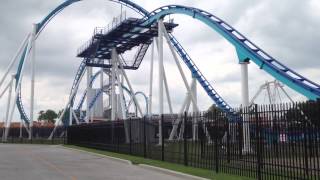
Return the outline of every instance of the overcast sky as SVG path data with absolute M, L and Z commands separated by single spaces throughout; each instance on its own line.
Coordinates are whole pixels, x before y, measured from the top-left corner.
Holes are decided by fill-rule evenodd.
M 297 72 L 317 83 L 320 83 L 320 63 L 319 59 L 320 35 L 320 1 L 314 0 L 269 0 L 259 1 L 237 0 L 174 0 L 134 0 L 150 12 L 160 6 L 171 4 L 179 4 L 203 9 L 223 19 L 268 53 Z M 36 113 L 44 109 L 62 109 L 67 100 L 73 80 L 81 59 L 76 58 L 76 52 L 79 47 L 88 40 L 96 26 L 105 26 L 116 16 L 120 14 L 121 5 L 105 0 L 85 0 L 68 7 L 52 20 L 37 40 L 36 59 Z M 173 33 L 187 51 L 201 71 L 223 98 L 231 105 L 235 107 L 241 105 L 240 78 L 240 68 L 234 48 L 220 36 L 202 23 L 183 15 L 171 15 L 175 22 L 179 24 Z M 2 76 L 12 57 L 23 39 L 32 28 L 32 23 L 37 23 L 53 9 L 63 1 L 59 0 L 44 1 L 40 0 L 2 0 L 0 8 L 0 62 L 0 76 Z M 174 110 L 178 112 L 186 92 L 181 78 L 175 65 L 167 45 L 165 49 L 165 63 Z M 140 69 L 133 72 L 127 72 L 135 90 L 143 91 L 148 94 L 150 51 L 148 51 Z M 249 67 L 249 74 L 250 98 L 257 91 L 260 85 L 274 79 L 259 68 L 252 62 Z M 23 81 L 23 102 L 29 114 L 30 74 L 30 66 L 28 63 Z M 201 110 L 205 110 L 213 103 L 198 84 L 199 100 L 199 106 Z M 154 112 L 158 108 L 157 88 L 157 68 L 155 68 Z M 0 101 L 0 119 L 4 118 L 6 95 Z M 304 97 L 285 87 L 294 100 L 304 100 Z M 129 16 L 140 17 L 131 10 L 124 8 Z M 190 73 L 184 65 L 184 69 L 190 83 Z M 264 95 L 259 99 L 259 103 L 266 103 Z M 84 80 L 80 89 L 80 94 L 86 85 Z M 15 118 L 18 119 L 17 112 Z

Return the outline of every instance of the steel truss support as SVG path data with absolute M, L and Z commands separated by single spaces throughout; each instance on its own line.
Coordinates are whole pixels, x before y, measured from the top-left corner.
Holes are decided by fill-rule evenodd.
M 165 38 L 173 56 L 176 64 L 177 66 L 184 83 L 185 86 L 187 90 L 190 94 L 190 97 L 193 104 L 196 104 L 196 100 L 194 96 L 188 83 L 185 75 L 182 68 L 180 63 L 179 62 L 176 52 L 173 47 L 170 40 L 169 36 L 166 30 L 162 21 L 159 21 L 160 24 L 159 25 L 163 32 L 163 34 Z M 195 106 L 196 110 L 199 111 L 199 110 L 198 106 Z
M 28 34 L 21 44 L 21 45 L 17 51 L 15 55 L 11 61 L 5 72 L 5 73 L 0 82 L 0 89 L 10 71 L 18 58 L 21 53 L 22 53 L 23 49 L 27 44 L 30 39 L 31 34 Z
M 124 69 L 123 64 L 119 62 L 119 68 L 120 66 L 119 71 L 120 73 L 126 82 L 128 86 L 131 93 L 131 97 L 129 98 L 132 98 L 137 107 L 137 109 L 141 117 L 143 117 L 143 115 L 141 107 L 136 98 L 135 91 L 134 91 L 130 82 Z
M 113 121 L 119 119 L 125 120 L 124 125 L 125 131 L 126 143 L 130 143 L 129 127 L 127 119 L 127 116 L 125 106 L 123 88 L 123 76 L 119 70 L 120 63 L 121 64 L 122 64 L 118 55 L 115 48 L 113 48 L 112 51 L 112 61 L 111 59 L 112 67 L 112 96 L 111 94 L 112 101 L 112 107 L 111 105 L 112 116 L 111 120 Z M 116 91 L 116 84 L 118 88 L 118 94 Z
M 11 83 L 11 80 L 6 87 L 4 89 L 0 95 L 0 100 L 2 97 L 10 87 Z
M 173 114 L 173 111 L 171 99 L 170 95 L 169 88 L 167 80 L 166 71 L 165 73 L 164 63 L 163 66 L 163 81 L 165 89 L 166 96 L 169 109 L 170 114 Z M 156 39 L 156 44 L 159 51 L 159 43 L 158 39 Z
M 2 141 L 5 142 L 7 141 L 6 131 L 10 128 L 10 123 L 8 122 L 9 114 L 9 110 L 10 110 L 9 108 L 11 103 L 12 93 L 12 89 L 14 81 L 14 74 L 11 78 L 9 85 L 9 90 L 7 103 L 6 116 L 5 114 L 4 130 L 2 136 Z
M 104 68 L 101 68 L 100 71 L 100 87 L 103 91 L 104 85 Z M 101 96 L 103 102 L 103 94 L 105 93 L 101 93 Z M 104 111 L 104 106 L 102 108 Z M 103 106 L 103 103 L 102 104 Z
M 193 80 L 192 88 L 190 87 L 188 83 L 185 75 L 180 64 L 176 53 L 172 45 L 168 34 L 162 21 L 159 21 L 159 29 L 162 29 L 161 30 L 161 35 L 159 30 L 159 36 L 162 35 L 164 36 L 170 49 L 181 76 L 183 80 L 185 86 L 187 90 L 187 96 L 185 100 L 184 104 L 182 108 L 182 113 L 180 110 L 179 114 L 182 114 L 184 110 L 190 109 L 189 108 L 191 102 L 193 104 L 194 112 L 199 112 L 199 109 L 197 105 L 196 97 L 196 81 Z M 177 121 L 179 122 L 173 122 L 174 126 L 172 131 L 169 138 L 170 139 L 172 140 L 176 134 L 177 127 L 180 120 Z M 197 132 L 195 131 L 197 124 L 197 122 L 194 122 L 193 133 L 193 138 L 196 139 L 197 137 Z M 182 119 L 180 118 L 179 118 L 177 119 Z
M 72 126 L 73 116 L 73 108 L 70 104 L 69 111 L 69 126 Z
M 164 107 L 163 100 L 163 30 L 161 27 L 162 23 L 163 25 L 163 20 L 161 19 L 159 19 L 158 24 L 158 48 L 159 66 L 159 132 L 159 145 L 162 145 L 162 135 L 163 137 L 162 130 L 162 122 L 160 117 L 163 115 L 164 111 L 163 112 Z
M 87 95 L 86 106 L 87 104 L 86 111 L 86 122 L 89 123 L 90 121 L 91 114 L 90 110 L 90 106 L 91 98 L 92 98 L 90 94 L 92 92 L 91 89 L 92 91 L 92 86 L 90 82 L 91 82 L 92 76 L 92 67 L 87 66 L 86 68 L 87 80 Z
M 166 73 L 163 65 L 163 81 L 165 88 L 166 95 L 169 109 L 170 114 L 173 114 L 173 111 L 171 99 L 170 95 L 169 88 L 167 80 Z
M 118 106 L 116 104 L 116 71 L 115 67 L 117 63 L 117 54 L 115 49 L 116 48 L 112 49 L 112 57 L 111 64 L 112 62 L 111 77 L 111 109 L 111 121 L 115 121 L 116 119 L 116 110 Z
M 195 101 L 196 102 L 192 103 L 193 107 L 192 109 L 193 109 L 194 118 L 193 119 L 193 132 L 192 130 L 193 136 L 193 140 L 199 139 L 198 138 L 198 125 L 196 113 L 199 112 L 197 108 L 198 104 L 197 106 L 197 82 L 196 78 L 192 77 L 192 85 L 191 87 L 192 93 L 195 99 Z
M 81 75 L 78 82 L 77 83 L 71 94 L 71 96 L 70 96 L 68 101 L 63 110 L 63 111 L 60 116 L 58 120 L 57 122 L 56 120 L 55 127 L 51 133 L 48 139 L 51 140 L 56 130 L 56 129 L 61 122 L 67 110 L 70 106 L 72 100 L 75 95 L 76 94 L 79 87 L 79 85 L 83 77 L 84 73 L 82 74 Z
M 119 67 L 121 63 L 118 55 L 115 48 L 113 48 L 112 53 L 112 97 L 111 95 L 112 101 L 112 116 L 111 120 L 113 121 L 117 119 L 127 119 L 127 117 L 125 109 L 124 95 L 122 85 L 123 87 L 123 77 L 120 71 L 119 72 Z M 119 92 L 119 96 L 117 95 L 115 87 L 117 85 Z
M 123 83 L 125 79 L 128 86 L 131 93 L 131 97 L 129 98 L 132 98 L 141 116 L 143 116 L 141 108 L 138 102 L 137 101 L 135 93 L 127 76 L 123 67 L 123 65 L 120 61 L 120 59 L 117 53 L 115 48 L 113 48 L 112 51 L 112 69 L 111 79 L 112 77 L 111 86 L 111 120 L 113 121 L 117 119 L 120 119 L 127 120 L 126 108 L 125 105 L 124 98 Z M 125 128 L 126 142 L 129 143 L 130 141 L 129 128 L 128 123 L 126 120 L 124 123 Z M 115 87 L 116 87 L 116 83 L 118 85 L 119 93 L 119 95 L 117 95 Z
M 16 102 L 18 98 L 19 94 L 20 89 L 21 91 L 21 87 L 22 77 L 24 72 L 26 61 L 29 57 L 30 53 L 29 53 L 32 48 L 32 38 L 29 37 L 28 46 L 27 44 L 26 54 L 25 54 L 23 62 L 19 76 L 20 77 L 16 77 L 18 80 L 16 84 L 16 90 L 15 95 L 13 100 L 15 100 L 12 102 Z M 16 103 L 12 103 L 11 107 L 11 109 L 9 105 L 9 109 L 10 112 L 8 122 L 10 124 L 12 121 L 14 113 L 16 107 Z M 6 140 L 9 133 L 10 128 L 7 128 L 6 132 L 5 130 L 5 140 Z
M 271 104 L 277 104 L 276 97 L 277 92 L 280 97 L 280 91 L 282 91 L 287 98 L 288 98 L 290 102 L 294 102 L 293 100 L 284 89 L 282 84 L 276 80 L 273 81 L 269 82 L 267 81 L 262 85 L 259 88 L 259 89 L 253 97 L 250 102 L 250 106 L 254 104 L 255 100 L 256 100 L 263 90 L 267 90 L 268 97 L 270 105 Z M 272 83 L 274 87 L 273 94 L 271 91 Z
M 150 68 L 150 75 L 149 94 L 148 111 L 148 115 L 151 119 L 152 115 L 152 99 L 153 83 L 153 75 L 154 59 L 154 40 L 152 43 L 151 57 Z
M 181 115 L 185 113 L 183 112 L 188 112 L 190 107 L 191 101 L 191 99 L 190 92 L 187 92 L 184 100 L 178 115 L 179 116 L 178 119 L 173 122 L 173 128 L 170 134 L 169 139 L 169 140 L 173 140 L 176 137 L 177 133 L 178 126 L 181 122 L 183 117 Z M 183 130 L 185 128 L 181 128 L 181 130 L 179 134 L 179 138 L 182 138 L 184 133 Z M 194 83 L 197 83 L 194 81 L 192 81 L 190 85 L 190 87 L 195 87 Z
M 70 114 L 69 124 L 71 127 L 73 118 L 75 119 L 77 124 L 81 123 L 80 122 L 77 116 L 72 107 L 71 105 L 70 107 L 70 111 L 69 116 Z

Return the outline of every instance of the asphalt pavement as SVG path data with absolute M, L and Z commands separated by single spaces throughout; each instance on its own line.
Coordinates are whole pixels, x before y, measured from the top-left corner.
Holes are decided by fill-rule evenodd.
M 29 145 L 7 144 L 0 144 L 0 180 L 101 180 L 170 180 L 182 180 L 183 178 L 172 176 L 165 173 L 150 170 L 134 165 L 130 165 L 125 163 L 112 160 L 107 158 L 92 154 L 68 149 L 58 145 Z

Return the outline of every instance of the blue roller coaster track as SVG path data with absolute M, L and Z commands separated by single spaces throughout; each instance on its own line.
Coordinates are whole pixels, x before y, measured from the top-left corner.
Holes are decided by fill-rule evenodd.
M 98 92 L 93 99 L 89 103 L 89 109 L 91 110 L 93 107 L 96 101 L 101 94 L 107 90 L 110 89 L 111 85 L 109 84 L 107 85 L 106 85 L 101 89 Z M 82 96 L 77 106 L 76 111 L 76 112 L 80 112 L 84 102 L 85 98 L 87 94 L 87 91 L 85 91 Z M 146 95 L 142 92 L 139 91 L 134 93 L 135 96 L 140 95 L 144 98 L 146 107 L 146 112 L 148 108 L 148 99 Z M 101 72 L 96 72 L 92 77 L 91 82 L 90 80 L 90 84 L 91 86 L 96 79 L 100 73 Z M 132 96 L 132 92 L 125 86 L 122 86 L 123 89 L 128 93 L 130 97 Z M 129 106 L 132 100 L 131 98 L 128 105 L 125 105 L 125 110 L 128 116 L 129 110 Z M 80 121 L 83 122 L 85 122 L 81 119 L 80 117 Z M 125 102 L 126 102 L 125 98 L 124 101 Z
M 99 96 L 106 90 L 104 89 L 108 89 L 110 88 L 110 84 L 106 85 L 105 84 L 104 88 L 100 89 L 98 92 L 89 104 L 89 109 L 91 109 L 94 105 L 94 104 Z M 87 92 L 85 89 L 85 91 L 81 97 L 79 102 L 76 108 L 76 111 L 80 111 L 82 107 L 85 100 L 86 94 L 87 96 Z M 140 95 L 144 98 L 145 102 L 145 104 L 148 104 L 148 99 L 146 95 L 142 92 L 139 91 L 134 94 L 136 95 Z M 96 79 L 100 73 L 101 72 L 96 72 L 92 77 L 92 78 L 90 82 L 90 87 Z M 131 97 L 132 93 L 127 87 L 123 86 L 122 87 Z
M 271 56 L 265 52 L 228 24 L 222 20 L 208 12 L 195 8 L 183 6 L 175 5 L 171 5 L 167 6 L 164 6 L 155 10 L 144 17 L 145 22 L 142 24 L 147 26 L 168 15 L 173 14 L 184 14 L 192 17 L 204 23 L 224 37 L 228 41 L 235 46 L 240 62 L 251 60 L 257 65 L 275 78 L 310 99 L 316 100 L 320 95 L 320 86 L 304 77 L 299 74 L 281 63 Z
M 261 49 L 224 21 L 208 12 L 196 8 L 184 6 L 176 5 L 163 6 L 155 10 L 150 13 L 140 6 L 128 0 L 109 0 L 124 5 L 132 9 L 141 15 L 144 16 L 142 25 L 147 26 L 168 15 L 173 14 L 184 14 L 200 21 L 207 25 L 222 36 L 232 44 L 234 45 L 240 61 L 241 62 L 252 60 L 259 68 L 264 70 L 275 78 L 301 94 L 312 100 L 319 98 L 320 94 L 320 86 L 304 77 L 281 63 Z M 213 88 L 193 62 L 190 57 L 175 38 L 171 34 L 170 36 L 171 42 L 177 52 L 194 76 L 214 102 L 222 109 L 229 114 L 234 114 L 232 109 Z M 37 35 L 38 36 L 51 19 L 68 6 L 82 0 L 66 0 L 54 10 L 38 24 Z M 17 101 L 17 105 L 22 118 L 27 124 L 29 120 L 24 110 L 21 100 L 21 94 Z M 83 67 L 80 66 L 74 81 L 74 86 L 79 80 L 79 74 L 84 72 Z M 24 62 L 24 56 L 27 50 L 27 46 L 20 61 L 19 67 L 21 67 Z M 16 81 L 21 77 L 21 68 L 18 68 Z
M 81 108 L 85 100 L 85 98 L 87 94 L 87 90 L 86 89 L 81 97 L 76 109 L 76 110 L 80 111 Z M 93 83 L 100 73 L 100 71 L 96 72 L 92 77 L 89 86 L 90 84 L 90 88 L 93 84 Z M 84 73 L 85 72 L 81 71 L 81 67 L 80 65 L 78 72 L 80 73 Z M 74 101 L 75 97 L 74 96 L 72 101 Z M 78 78 L 75 78 L 75 82 L 77 79 Z M 72 86 L 73 88 L 71 89 L 74 89 L 74 86 Z M 73 103 L 70 105 L 73 106 Z M 71 97 L 71 94 L 70 95 Z

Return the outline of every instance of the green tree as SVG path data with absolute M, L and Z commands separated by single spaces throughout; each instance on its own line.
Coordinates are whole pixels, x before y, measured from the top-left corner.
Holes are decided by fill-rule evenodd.
M 214 104 L 208 109 L 208 110 L 205 114 L 206 119 L 207 117 L 206 126 L 207 124 L 207 129 L 212 139 L 213 138 L 217 138 L 221 139 L 224 135 L 227 130 L 228 126 L 228 119 L 226 113 L 225 113 L 218 107 Z
M 53 123 L 55 123 L 55 119 L 59 116 L 58 115 L 55 111 L 49 109 L 45 111 L 43 111 L 43 110 L 39 112 L 38 121 L 43 120 Z
M 318 127 L 320 126 L 320 122 L 318 117 L 320 110 L 320 101 L 315 102 L 313 101 L 307 101 L 309 102 L 300 103 L 296 104 L 287 111 L 285 115 L 286 121 L 290 123 L 290 125 L 294 127 L 296 126 L 300 126 L 304 123 L 311 124 L 309 125 L 314 125 Z

